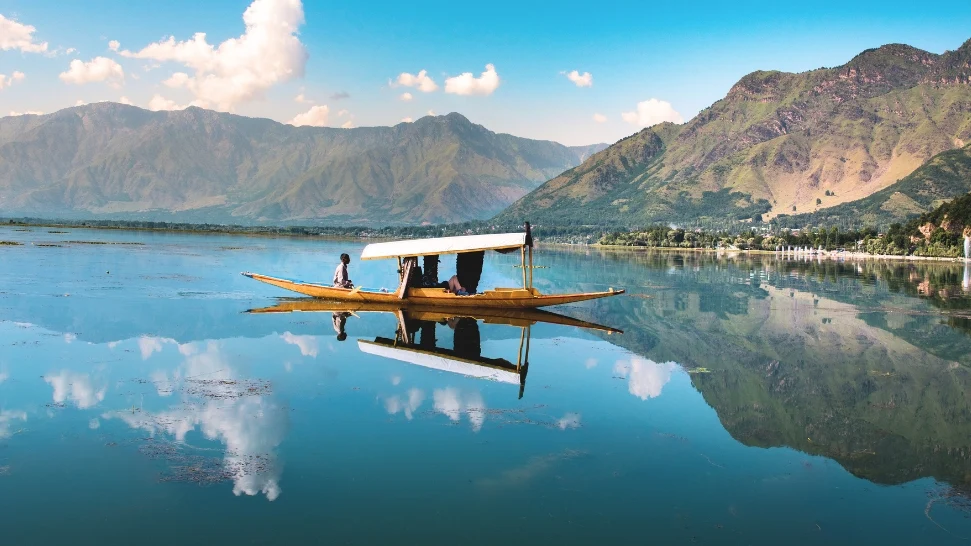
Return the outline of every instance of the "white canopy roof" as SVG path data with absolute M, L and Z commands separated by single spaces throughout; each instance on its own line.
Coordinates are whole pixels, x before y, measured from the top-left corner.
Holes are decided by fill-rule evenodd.
M 401 361 L 433 369 L 461 374 L 467 376 L 492 380 L 504 383 L 519 385 L 521 380 L 517 372 L 494 368 L 444 356 L 416 350 L 379 344 L 362 340 L 358 340 L 359 349 L 365 353 Z
M 361 255 L 362 260 L 447 254 L 477 251 L 516 248 L 524 246 L 526 239 L 526 233 L 507 233 L 505 234 L 492 234 L 420 239 L 375 243 L 366 246 Z

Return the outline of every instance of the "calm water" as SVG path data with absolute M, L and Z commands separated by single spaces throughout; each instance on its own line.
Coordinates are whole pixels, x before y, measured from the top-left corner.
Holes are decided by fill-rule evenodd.
M 530 327 L 529 369 L 520 399 L 520 385 L 439 371 L 364 352 L 370 341 L 395 338 L 399 320 L 392 314 L 362 313 L 346 317 L 347 340 L 339 342 L 330 312 L 255 314 L 246 310 L 276 305 L 284 292 L 238 275 L 245 270 L 305 279 L 329 279 L 341 251 L 357 256 L 363 243 L 72 230 L 2 228 L 0 240 L 24 242 L 24 246 L 0 246 L 0 529 L 3 544 L 423 543 L 428 544 L 566 543 L 847 544 L 964 544 L 971 528 L 971 305 L 964 266 L 816 263 L 757 258 L 540 249 L 535 283 L 545 292 L 627 287 L 629 295 L 555 309 L 558 313 L 624 330 L 622 335 L 544 323 Z M 436 347 L 516 363 L 523 329 L 513 324 L 466 323 L 434 325 Z M 521 279 L 516 256 L 489 255 L 481 286 L 514 285 Z M 391 287 L 395 264 L 352 261 L 351 276 L 358 284 Z

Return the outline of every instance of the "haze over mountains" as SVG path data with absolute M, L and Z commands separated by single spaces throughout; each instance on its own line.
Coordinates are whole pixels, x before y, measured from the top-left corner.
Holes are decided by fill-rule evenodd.
M 971 39 L 957 50 L 938 55 L 897 43 L 865 51 L 842 66 L 795 74 L 771 71 L 750 73 L 733 86 L 726 96 L 682 126 L 663 124 L 644 130 L 617 143 L 578 166 L 553 179 L 512 206 L 500 219 L 530 218 L 537 222 L 579 223 L 635 226 L 655 222 L 696 222 L 703 218 L 719 219 L 804 213 L 867 197 L 907 176 L 935 155 L 971 142 Z M 897 204 L 899 210 L 920 208 L 925 204 L 910 197 Z M 963 181 L 963 192 L 971 191 L 971 182 Z
M 462 221 L 490 217 L 543 182 L 607 145 L 570 148 L 554 142 L 532 140 L 492 132 L 458 114 L 430 116 L 391 127 L 344 129 L 290 126 L 264 119 L 254 119 L 195 108 L 170 112 L 152 112 L 121 104 L 100 103 L 66 109 L 50 115 L 0 118 L 0 210 L 5 214 L 32 214 L 50 217 L 91 217 L 245 223 L 272 222 L 382 224 Z

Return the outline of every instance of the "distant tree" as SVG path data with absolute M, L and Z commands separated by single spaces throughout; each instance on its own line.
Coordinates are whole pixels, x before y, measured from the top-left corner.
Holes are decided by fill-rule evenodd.
M 816 200 L 816 204 L 817 206 L 822 204 L 822 202 L 820 198 L 817 198 Z
M 763 221 L 762 215 L 757 213 L 758 214 L 753 215 L 752 219 L 754 223 L 762 223 Z
M 796 206 L 792 206 L 792 211 L 795 212 L 796 210 Z

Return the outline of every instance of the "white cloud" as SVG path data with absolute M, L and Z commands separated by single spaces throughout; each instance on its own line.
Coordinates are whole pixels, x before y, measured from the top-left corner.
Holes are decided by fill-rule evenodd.
M 97 57 L 86 63 L 78 59 L 71 61 L 69 70 L 60 74 L 59 78 L 66 83 L 79 85 L 96 82 L 104 82 L 113 87 L 118 88 L 124 83 L 125 76 L 123 68 L 114 60 L 104 57 Z
M 188 107 L 190 105 L 178 105 L 175 101 L 165 98 L 160 95 L 154 95 L 150 100 L 148 104 L 148 109 L 154 111 L 163 111 L 182 110 Z
M 433 393 L 434 410 L 447 416 L 453 421 L 458 422 L 462 414 L 466 415 L 471 424 L 473 431 L 480 431 L 484 423 L 486 406 L 479 392 L 463 394 L 456 389 L 450 387 L 443 389 L 436 389 Z
M 400 120 L 400 122 L 405 123 L 409 123 L 413 122 L 413 118 L 409 117 L 405 117 Z
M 341 126 L 341 128 L 348 129 L 354 128 L 355 126 L 352 119 L 344 122 Z
M 426 70 L 421 70 L 418 74 L 414 75 L 409 73 L 401 73 L 397 79 L 397 86 L 415 87 L 420 91 L 427 93 L 436 91 L 438 89 L 438 85 L 428 76 Z
M 121 104 L 128 105 L 133 105 L 132 101 L 127 97 L 125 96 L 121 96 L 118 102 Z
M 110 40 L 108 44 L 109 49 L 112 51 L 118 52 L 120 47 L 120 42 L 116 40 Z
M 585 72 L 581 75 L 576 69 L 570 72 L 565 74 L 568 79 L 572 82 L 578 87 L 592 87 L 593 83 L 592 76 L 589 72 Z
M 297 115 L 286 123 L 295 126 L 313 126 L 322 127 L 327 125 L 329 117 L 329 108 L 325 105 L 317 105 L 310 108 L 307 112 Z
M 412 388 L 407 392 L 407 396 L 403 397 L 396 395 L 385 400 L 385 407 L 388 413 L 392 415 L 403 412 L 408 421 L 412 419 L 414 414 L 422 404 L 425 398 L 424 392 L 416 388 Z
M 58 374 L 47 374 L 42 379 L 53 387 L 53 399 L 55 403 L 73 402 L 78 408 L 83 409 L 92 407 L 103 401 L 108 387 L 97 388 L 93 386 L 91 378 L 88 374 L 81 374 L 67 370 L 63 370 Z
M 301 92 L 301 93 L 296 96 L 294 100 L 298 103 L 305 104 L 313 104 L 314 102 L 313 100 L 306 98 L 304 93 Z
M 584 364 L 586 369 L 591 369 L 597 366 L 598 362 L 599 361 L 595 358 L 587 358 Z
M 636 111 L 626 112 L 622 113 L 622 117 L 624 121 L 633 125 L 641 127 L 649 127 L 664 122 L 670 122 L 679 124 L 684 122 L 683 117 L 672 106 L 669 102 L 652 98 L 648 100 L 637 103 Z
M 427 111 L 427 115 L 431 116 L 435 116 L 437 114 L 434 112 L 435 111 L 431 109 Z
M 307 57 L 306 49 L 297 36 L 298 29 L 305 22 L 301 0 L 254 0 L 242 15 L 246 30 L 240 37 L 228 39 L 217 46 L 208 44 L 205 33 L 197 33 L 189 40 L 177 42 L 174 37 L 149 45 L 137 52 L 124 50 L 119 53 L 126 57 L 182 64 L 194 71 L 193 75 L 178 79 L 181 86 L 194 94 L 198 105 L 231 111 L 239 104 L 259 98 L 272 86 L 303 76 Z
M 76 48 L 70 47 L 71 48 L 67 48 L 64 52 L 66 55 L 70 55 L 76 53 L 77 53 L 78 50 Z
M 25 412 L 21 411 L 0 410 L 0 439 L 5 439 L 10 437 L 14 433 L 11 429 L 12 422 L 16 420 L 23 421 L 27 421 L 27 416 Z
M 607 117 L 599 113 L 595 113 L 592 117 L 593 121 L 597 122 L 598 123 L 603 123 L 607 121 Z
M 87 104 L 83 99 L 79 99 L 76 101 L 74 106 L 83 106 L 86 104 Z
M 94 418 L 89 421 L 89 429 L 94 430 L 95 430 L 99 429 L 101 424 L 99 419 L 95 418 Z
M 10 77 L 0 73 L 0 90 L 10 86 L 16 83 L 22 82 L 26 77 L 24 73 L 19 71 L 14 71 Z
M 485 72 L 482 72 L 479 78 L 475 78 L 472 73 L 467 72 L 457 76 L 446 79 L 445 84 L 445 92 L 460 95 L 490 95 L 497 89 L 500 84 L 500 79 L 493 64 L 487 64 Z
M 413 99 L 413 95 L 411 93 L 405 92 L 400 95 L 399 99 L 406 102 L 410 101 Z
M 580 425 L 580 415 L 576 413 L 566 413 L 562 418 L 558 420 L 557 425 L 561 430 L 572 429 L 578 428 Z
M 319 348 L 318 340 L 316 337 L 307 335 L 295 335 L 289 332 L 285 332 L 281 337 L 284 342 L 288 344 L 297 346 L 303 356 L 310 356 L 315 358 L 318 354 Z
M 402 380 L 403 379 L 399 376 L 395 376 L 391 378 L 391 383 L 396 386 L 400 384 Z
M 623 361 L 616 361 L 613 372 L 620 376 L 629 379 L 628 384 L 629 392 L 640 399 L 645 400 L 659 396 L 664 386 L 670 381 L 672 374 L 677 368 L 677 364 L 673 362 L 659 364 L 649 360 L 636 357 L 627 362 Z
M 25 53 L 42 53 L 48 51 L 48 42 L 43 42 L 39 43 L 34 41 L 33 34 L 37 29 L 30 25 L 26 25 L 0 15 L 0 51 L 13 50 L 18 50 Z

